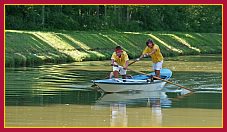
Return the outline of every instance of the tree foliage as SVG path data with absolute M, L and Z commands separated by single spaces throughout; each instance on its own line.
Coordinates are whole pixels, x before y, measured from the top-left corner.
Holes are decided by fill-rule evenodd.
M 31 30 L 77 30 L 81 31 L 96 30 L 107 30 L 130 31 L 173 31 L 196 32 L 214 32 L 221 33 L 222 29 L 222 5 L 6 5 L 6 29 Z

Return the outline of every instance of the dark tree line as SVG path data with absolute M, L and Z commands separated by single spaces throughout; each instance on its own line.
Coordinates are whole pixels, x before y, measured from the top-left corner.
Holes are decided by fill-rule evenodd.
M 107 30 L 130 31 L 173 31 L 196 32 L 214 32 L 221 33 L 222 29 L 222 5 L 30 5 L 6 5 L 6 29 L 33 30 L 81 30 L 85 31 L 92 30 Z

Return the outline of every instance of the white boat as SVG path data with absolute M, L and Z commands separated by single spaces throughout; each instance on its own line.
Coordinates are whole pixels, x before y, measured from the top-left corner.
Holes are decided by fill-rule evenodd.
M 161 80 L 151 80 L 151 76 L 153 76 L 156 74 L 153 71 L 152 73 L 145 75 L 141 74 L 133 76 L 132 79 L 124 79 L 124 80 L 120 78 L 116 79 L 111 79 L 97 80 L 93 80 L 93 83 L 96 85 L 105 92 L 118 92 L 137 91 L 158 91 L 162 90 L 166 82 Z M 172 71 L 168 69 L 164 68 L 160 71 L 160 78 L 167 80 L 172 76 Z M 149 76 L 147 75 L 151 75 Z

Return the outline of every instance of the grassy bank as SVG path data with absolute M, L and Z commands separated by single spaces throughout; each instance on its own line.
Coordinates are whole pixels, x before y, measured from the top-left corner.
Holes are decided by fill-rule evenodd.
M 100 60 L 110 59 L 115 47 L 120 44 L 126 51 L 129 55 L 130 58 L 135 58 L 139 56 L 145 47 L 145 43 L 148 38 L 153 39 L 155 43 L 159 45 L 163 54 L 165 57 L 181 55 L 209 54 L 220 54 L 222 51 L 222 35 L 214 33 L 193 33 L 171 32 L 142 32 L 138 33 L 134 32 L 75 32 L 69 31 L 49 32 L 27 31 L 10 30 L 6 30 L 5 36 L 6 40 L 5 47 L 5 63 L 7 67 L 22 66 L 30 66 L 48 63 L 65 63 L 75 61 Z

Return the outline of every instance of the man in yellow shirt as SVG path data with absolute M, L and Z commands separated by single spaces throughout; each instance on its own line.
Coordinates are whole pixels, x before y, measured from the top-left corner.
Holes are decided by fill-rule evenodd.
M 163 57 L 160 50 L 159 46 L 155 44 L 154 43 L 150 38 L 146 43 L 146 45 L 147 45 L 142 54 L 140 57 L 144 57 L 149 56 L 152 58 L 153 66 L 153 70 L 155 70 L 156 77 L 160 77 L 160 71 L 162 68 L 163 61 Z
M 113 67 L 113 72 L 114 78 L 118 78 L 118 76 L 119 72 L 121 76 L 122 74 L 122 78 L 125 79 L 126 79 L 126 71 L 128 70 L 126 70 L 128 66 L 128 63 L 129 59 L 127 53 L 125 51 L 124 52 L 120 46 L 118 46 L 115 48 L 115 52 L 112 55 L 111 60 L 111 64 Z

